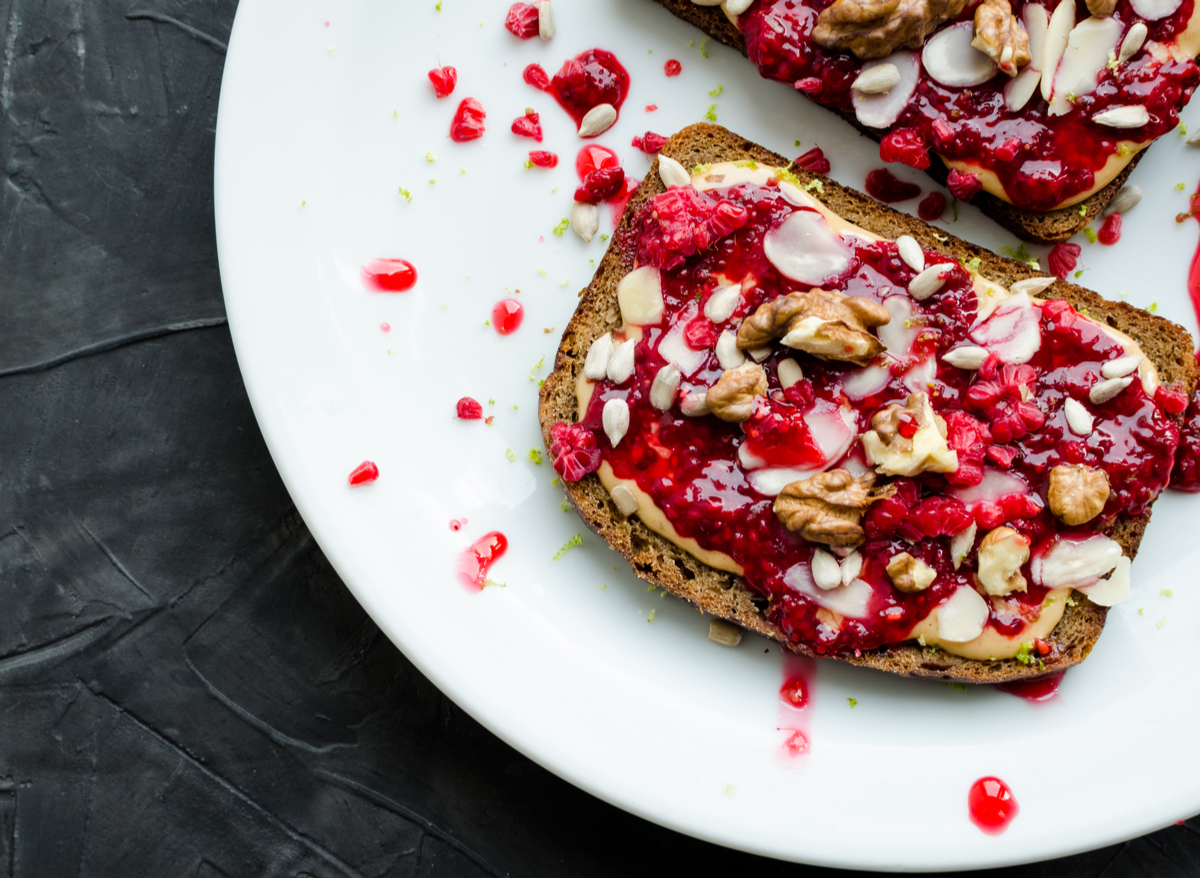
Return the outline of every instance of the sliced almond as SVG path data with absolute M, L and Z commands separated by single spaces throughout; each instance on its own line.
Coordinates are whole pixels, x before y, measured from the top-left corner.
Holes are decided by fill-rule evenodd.
M 988 351 L 981 347 L 968 345 L 951 350 L 942 357 L 943 361 L 959 369 L 968 370 L 976 370 L 980 368 L 988 356 Z
M 1024 108 L 1033 95 L 1037 91 L 1042 78 L 1042 71 L 1034 69 L 1030 66 L 1026 66 L 1011 80 L 1004 85 L 1003 93 L 1006 105 L 1011 112 L 1018 112 Z
M 608 365 L 616 348 L 611 333 L 606 333 L 594 341 L 590 347 L 584 363 L 584 376 L 593 381 L 603 380 L 607 375 Z
M 772 354 L 772 348 L 768 346 L 764 346 L 745 350 L 745 354 L 749 355 L 756 363 L 762 363 Z
M 1133 382 L 1131 377 L 1105 379 L 1092 387 L 1089 393 L 1089 398 L 1093 404 L 1101 405 L 1115 398 Z
M 551 0 L 539 0 L 537 5 L 539 16 L 539 36 L 544 41 L 549 41 L 555 36 L 555 28 L 553 10 Z
M 570 211 L 570 221 L 571 227 L 586 243 L 590 243 L 593 237 L 598 230 L 600 217 L 600 210 L 598 205 L 594 205 L 583 202 L 575 202 Z
M 741 302 L 741 286 L 736 284 L 719 287 L 711 294 L 704 307 L 703 312 L 708 319 L 715 324 L 723 323 L 731 317 Z
M 1067 398 L 1064 404 L 1064 413 L 1071 432 L 1079 436 L 1088 437 L 1093 431 L 1094 419 L 1083 404 L 1073 398 Z
M 712 619 L 710 623 L 708 639 L 724 647 L 736 647 L 740 643 L 743 633 L 742 629 L 735 625 L 720 619 Z
M 1009 287 L 1010 292 L 1014 294 L 1019 294 L 1023 293 L 1029 296 L 1035 296 L 1048 288 L 1055 283 L 1058 279 L 1054 277 L 1036 277 L 1029 278 L 1016 282 Z
M 896 64 L 884 63 L 869 68 L 862 71 L 852 84 L 851 88 L 865 94 L 885 94 L 901 83 L 901 74 Z
M 1049 20 L 1044 42 L 1043 55 L 1040 67 L 1043 73 L 1040 84 L 1042 97 L 1048 102 L 1052 99 L 1055 75 L 1067 46 L 1071 31 L 1075 25 L 1075 0 L 1061 0 Z
M 617 346 L 607 365 L 606 373 L 609 380 L 618 385 L 622 384 L 632 375 L 635 364 L 635 339 L 628 339 Z
M 1128 598 L 1131 593 L 1131 578 L 1130 574 L 1131 562 L 1127 556 L 1122 555 L 1117 562 L 1113 571 L 1107 579 L 1101 579 L 1094 584 L 1080 589 L 1092 603 L 1105 607 L 1110 607 Z
M 973 520 L 970 525 L 962 531 L 952 536 L 950 544 L 951 558 L 955 570 L 959 569 L 962 563 L 973 547 L 977 531 L 977 525 Z
M 814 583 L 820 588 L 826 590 L 832 589 L 842 585 L 842 577 L 839 563 L 830 553 L 822 549 L 815 549 L 811 562 L 811 571 Z
M 652 384 L 650 392 L 650 401 L 653 406 L 661 411 L 668 411 L 674 404 L 681 379 L 681 374 L 677 367 L 672 364 L 667 364 L 658 371 Z
M 1053 76 L 1053 99 L 1048 110 L 1051 116 L 1063 115 L 1072 109 L 1071 96 L 1082 96 L 1092 93 L 1098 85 L 1099 75 L 1105 68 L 1116 49 L 1122 33 L 1122 24 L 1114 18 L 1088 17 L 1075 26 L 1069 34 L 1068 43 L 1057 71 Z
M 1142 198 L 1143 193 L 1141 188 L 1135 184 L 1125 184 L 1118 192 L 1103 212 L 1103 216 L 1108 216 L 1115 213 L 1124 213 L 1130 210 L 1138 204 Z
M 921 57 L 926 74 L 943 85 L 954 88 L 969 87 L 984 84 L 997 73 L 998 68 L 992 58 L 972 45 L 975 34 L 975 25 L 971 20 L 950 25 L 939 30 L 925 42 Z
M 937 264 L 924 269 L 909 282 L 908 292 L 913 298 L 919 300 L 924 300 L 930 297 L 944 286 L 945 280 L 941 275 L 951 267 L 945 264 Z
M 699 392 L 690 392 L 684 395 L 680 405 L 681 410 L 684 415 L 688 417 L 702 417 L 711 413 L 706 401 L 706 393 L 702 391 Z
M 920 244 L 912 236 L 902 235 L 896 239 L 899 255 L 903 261 L 916 272 L 922 272 L 925 268 L 925 256 Z
M 1111 108 L 1093 116 L 1091 121 L 1105 126 L 1120 129 L 1140 128 L 1149 123 L 1149 111 L 1143 105 L 1125 105 Z
M 691 177 L 681 163 L 671 157 L 660 154 L 658 158 L 658 172 L 663 184 L 668 188 L 687 186 L 691 184 Z
M 728 15 L 736 16 L 745 12 L 754 0 L 723 0 L 722 5 Z
M 727 370 L 736 369 L 745 362 L 745 356 L 737 346 L 737 335 L 731 331 L 727 330 L 721 334 L 716 345 L 716 354 L 722 369 Z
M 603 103 L 594 107 L 586 113 L 581 122 L 578 133 L 580 137 L 585 138 L 595 137 L 609 129 L 617 120 L 617 112 L 613 104 Z
M 1119 378 L 1127 376 L 1136 371 L 1144 359 L 1143 355 L 1128 355 L 1123 357 L 1113 359 L 1103 364 L 1101 368 L 1101 374 L 1106 379 Z
M 970 586 L 960 586 L 952 595 L 935 610 L 938 626 L 938 636 L 940 640 L 956 643 L 964 643 L 975 639 L 981 634 L 989 616 L 989 608 L 987 602 Z
M 652 325 L 661 322 L 664 311 L 660 274 L 658 269 L 652 266 L 643 266 L 633 270 L 623 277 L 618 285 L 618 302 L 623 322 L 632 325 Z
M 842 584 L 847 586 L 853 581 L 858 578 L 862 570 L 863 565 L 863 561 L 859 552 L 849 547 L 836 547 L 834 551 L 841 550 L 851 550 L 845 557 L 841 564 L 841 574 Z
M 640 505 L 638 499 L 630 489 L 623 484 L 617 484 L 609 492 L 620 513 L 627 517 L 638 511 Z
M 602 411 L 602 426 L 612 446 L 616 447 L 627 432 L 630 424 L 630 415 L 628 405 L 624 399 L 617 398 L 607 400 Z
M 1124 63 L 1141 49 L 1148 35 L 1148 28 L 1145 23 L 1139 21 L 1132 26 L 1126 34 L 1121 44 L 1118 56 L 1118 63 Z
M 797 361 L 792 358 L 786 358 L 777 363 L 777 372 L 781 386 L 785 391 L 803 379 L 803 370 Z

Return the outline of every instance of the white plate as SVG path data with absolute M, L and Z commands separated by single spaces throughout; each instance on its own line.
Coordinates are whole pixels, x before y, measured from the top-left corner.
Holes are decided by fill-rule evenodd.
M 614 50 L 632 74 L 632 89 L 618 124 L 602 138 L 640 178 L 649 162 L 628 143 L 647 128 L 667 135 L 716 105 L 721 124 L 790 155 L 820 144 L 833 161 L 833 176 L 858 187 L 878 161 L 876 145 L 782 86 L 761 81 L 745 59 L 710 41 L 704 58 L 699 34 L 647 0 L 557 4 L 558 34 L 551 43 L 515 41 L 501 26 L 507 3 L 421 0 L 329 3 L 312 0 L 253 0 L 239 6 L 222 85 L 216 160 L 216 210 L 222 280 L 239 362 L 263 433 L 297 507 L 340 574 L 379 625 L 437 686 L 503 739 L 554 772 L 613 804 L 677 830 L 747 851 L 839 867 L 925 870 L 982 867 L 1064 855 L 1139 835 L 1200 811 L 1200 763 L 1192 755 L 1200 713 L 1200 675 L 1187 673 L 1198 655 L 1196 500 L 1178 495 L 1161 499 L 1136 564 L 1134 599 L 1114 610 L 1094 656 L 1066 676 L 1058 701 L 1037 707 L 988 688 L 964 692 L 825 663 L 817 671 L 807 759 L 787 759 L 778 721 L 781 654 L 753 637 L 733 651 L 706 641 L 707 619 L 636 581 L 623 560 L 592 535 L 556 563 L 550 559 L 582 525 L 561 507 L 548 462 L 535 466 L 526 455 L 540 446 L 534 379 L 547 373 L 561 332 L 605 245 L 550 234 L 570 206 L 578 139 L 568 115 L 520 79 L 525 64 L 537 60 L 552 74 L 564 60 L 594 45 Z M 1196 150 L 1169 134 L 1134 175 L 1147 197 L 1128 217 L 1119 246 L 1084 245 L 1083 281 L 1195 328 L 1184 284 L 1198 226 L 1175 223 L 1200 166 Z M 1004 778 L 1020 803 L 1020 815 L 1004 835 L 985 836 L 967 819 L 967 787 L 984 774 Z M 508 586 L 470 595 L 454 580 L 455 557 L 473 540 L 497 528 L 512 545 L 492 574 Z M 410 258 L 421 273 L 417 288 L 405 294 L 368 293 L 358 279 L 363 261 L 382 256 Z M 541 112 L 545 144 L 564 159 L 554 171 L 521 167 L 531 142 L 508 131 L 527 105 Z M 459 146 L 446 137 L 457 101 L 477 97 L 489 113 L 485 138 Z M 527 312 L 524 327 L 505 338 L 484 325 L 494 303 L 516 288 Z M 968 207 L 951 230 L 992 248 L 1017 242 Z M 452 98 L 436 101 L 425 74 L 438 63 L 457 66 L 460 84 Z M 495 425 L 456 420 L 453 405 L 464 394 L 482 400 Z M 369 488 L 349 489 L 346 476 L 364 458 L 378 462 L 382 476 Z M 930 190 L 928 177 L 901 167 L 896 173 Z M 683 62 L 682 77 L 662 75 L 669 57 Z

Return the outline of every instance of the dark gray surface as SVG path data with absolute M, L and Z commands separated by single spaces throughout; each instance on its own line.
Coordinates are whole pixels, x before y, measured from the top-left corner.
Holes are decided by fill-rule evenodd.
M 439 693 L 379 632 L 337 578 L 298 516 L 268 456 L 245 395 L 224 319 L 214 242 L 211 173 L 218 88 L 235 1 L 162 0 L 150 6 L 124 0 L 0 0 L 0 146 L 4 171 L 0 207 L 0 874 L 293 874 L 798 873 L 800 868 L 699 843 L 630 816 L 572 788 L 504 745 Z M 1128 844 L 1026 869 L 1032 875 L 1195 875 L 1200 872 L 1200 827 L 1189 822 Z

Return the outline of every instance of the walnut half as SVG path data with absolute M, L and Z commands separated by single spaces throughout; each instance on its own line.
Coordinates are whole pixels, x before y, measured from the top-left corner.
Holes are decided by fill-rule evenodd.
M 860 523 L 861 517 L 871 503 L 890 496 L 896 492 L 891 484 L 874 489 L 875 475 L 869 472 L 857 477 L 844 469 L 835 469 L 786 485 L 776 499 L 773 508 L 774 513 L 787 528 L 810 542 L 836 546 L 855 546 L 866 537 Z
M 839 292 L 814 289 L 806 292 L 793 292 L 758 307 L 754 313 L 743 321 L 737 333 L 737 347 L 743 350 L 759 348 L 780 337 L 784 345 L 833 360 L 865 366 L 885 347 L 869 330 L 890 322 L 890 313 L 881 305 L 863 297 L 848 297 Z
M 1012 78 L 1016 75 L 1019 67 L 1029 63 L 1031 59 L 1029 48 L 1029 36 L 1018 19 L 1013 13 L 1008 0 L 984 0 L 976 9 L 974 18 L 975 35 L 971 45 L 991 57 L 1002 71 Z
M 1090 521 L 1102 512 L 1110 494 L 1110 486 L 1105 471 L 1080 464 L 1070 465 L 1057 465 L 1050 471 L 1047 501 L 1052 513 L 1067 525 L 1080 525 Z
M 710 412 L 723 421 L 732 422 L 741 422 L 747 420 L 754 412 L 756 396 L 766 396 L 768 389 L 766 373 L 760 365 L 751 361 L 747 361 L 735 369 L 726 370 L 718 381 L 705 393 L 705 402 Z
M 892 557 L 886 566 L 886 570 L 896 589 L 901 592 L 908 593 L 923 591 L 929 587 L 936 578 L 938 572 L 923 561 L 914 557 L 909 552 L 902 552 Z
M 819 14 L 812 38 L 824 48 L 847 51 L 864 60 L 886 57 L 898 48 L 921 49 L 926 39 L 941 23 L 959 14 L 966 4 L 964 0 L 837 0 Z

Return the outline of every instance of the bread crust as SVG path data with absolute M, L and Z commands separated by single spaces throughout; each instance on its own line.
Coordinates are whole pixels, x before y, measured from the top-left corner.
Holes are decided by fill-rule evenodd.
M 738 577 L 709 566 L 651 530 L 636 517 L 622 516 L 596 474 L 564 487 L 587 525 L 629 560 L 637 576 L 663 588 L 705 612 L 782 643 L 801 655 L 818 656 L 802 645 L 789 644 L 783 632 L 763 617 L 766 601 L 746 590 Z M 592 341 L 620 325 L 616 291 L 620 279 L 635 267 L 634 220 L 643 204 L 666 189 L 659 178 L 657 159 L 629 204 L 595 273 L 562 337 L 553 370 L 540 391 L 539 417 L 547 449 L 553 423 L 578 421 L 576 383 Z M 1032 679 L 1064 670 L 1084 660 L 1101 633 L 1107 611 L 1078 592 L 1051 635 L 1061 650 L 1041 665 L 1024 665 L 1017 660 L 973 661 L 911 643 L 834 659 L 897 674 L 974 683 L 998 683 Z M 793 168 L 802 183 L 821 180 L 821 200 L 844 219 L 891 240 L 907 233 L 927 247 L 962 261 L 980 259 L 979 274 L 1006 286 L 1037 274 L 1030 267 L 951 236 L 934 237 L 938 230 L 819 175 Z M 1122 302 L 1111 302 L 1084 288 L 1058 280 L 1042 297 L 1061 298 L 1136 340 L 1156 367 L 1164 384 L 1194 388 L 1198 374 L 1190 334 L 1180 326 Z M 696 124 L 676 133 L 659 153 L 676 159 L 687 169 L 699 164 L 749 159 L 774 167 L 788 166 L 789 160 L 716 125 Z M 1134 559 L 1150 512 L 1140 517 L 1120 517 L 1107 532 Z
M 1072 206 L 1048 211 L 1035 211 L 1019 208 L 989 193 L 980 191 L 969 202 L 996 222 L 1020 238 L 1029 242 L 1051 244 L 1065 241 L 1092 223 L 1119 191 L 1147 150 L 1142 150 L 1134 156 L 1122 171 L 1107 185 L 1082 202 Z M 677 17 L 695 26 L 716 40 L 747 56 L 747 47 L 738 29 L 730 23 L 718 6 L 697 6 L 689 0 L 654 0 Z M 853 126 L 862 134 L 877 142 L 882 140 L 883 132 L 860 125 L 854 114 L 827 108 Z M 939 157 L 931 153 L 932 162 L 926 172 L 944 187 L 949 170 Z

